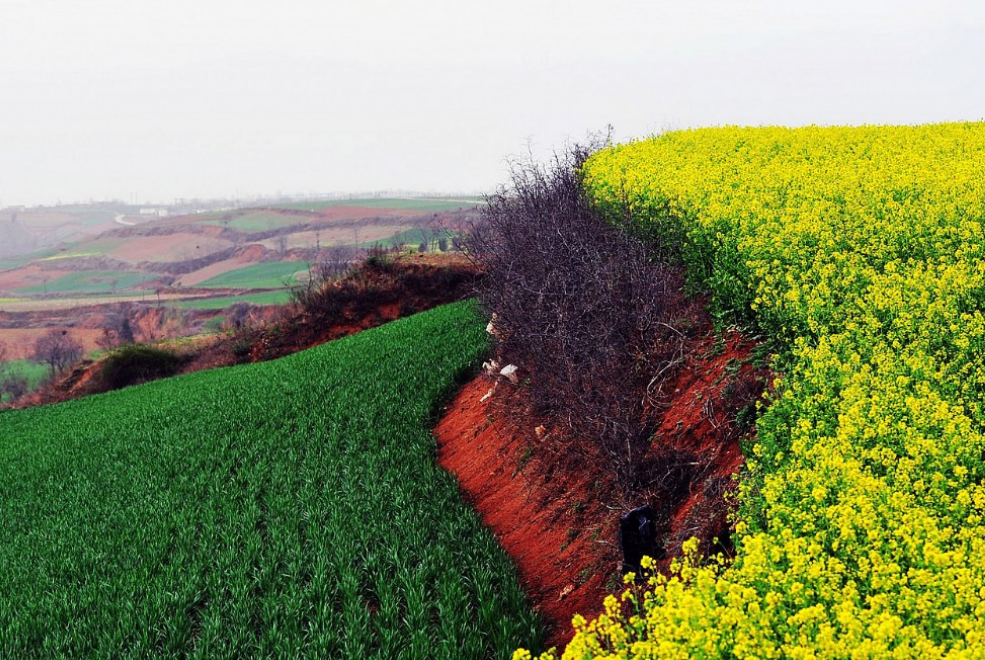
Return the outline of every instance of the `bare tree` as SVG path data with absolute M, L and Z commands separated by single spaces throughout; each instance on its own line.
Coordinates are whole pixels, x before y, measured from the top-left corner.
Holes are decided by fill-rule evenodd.
M 125 308 L 122 315 L 118 332 L 119 338 L 121 344 L 133 344 L 135 341 L 134 333 L 129 320 L 129 314 L 126 308 Z
M 344 246 L 340 245 L 329 248 L 326 252 L 326 258 L 321 261 L 316 265 L 315 273 L 316 279 L 329 280 L 337 278 L 343 275 L 352 268 L 353 262 L 357 260 L 361 251 L 350 246 Z
M 36 340 L 34 347 L 34 358 L 38 361 L 48 365 L 52 379 L 84 356 L 83 346 L 66 331 L 54 328 Z
M 247 323 L 253 308 L 251 304 L 242 301 L 233 304 L 228 307 L 226 312 L 227 322 L 231 328 L 238 331 Z
M 299 278 L 292 283 L 288 283 L 292 301 L 304 307 L 316 299 L 328 283 L 337 280 L 347 274 L 353 267 L 353 263 L 359 259 L 363 251 L 351 246 L 334 246 L 325 250 L 325 258 L 308 266 L 307 277 Z
M 430 229 L 423 227 L 419 228 L 419 230 L 421 233 L 421 241 L 418 248 L 420 252 L 424 253 L 429 250 L 430 242 L 430 238 L 431 234 Z
M 275 242 L 278 253 L 282 256 L 286 254 L 288 247 L 288 236 L 285 234 L 281 234 L 276 237 Z

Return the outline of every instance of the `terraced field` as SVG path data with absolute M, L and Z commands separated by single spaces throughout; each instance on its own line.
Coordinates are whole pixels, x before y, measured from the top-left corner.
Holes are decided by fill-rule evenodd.
M 305 202 L 279 205 L 279 208 L 312 211 L 339 206 L 348 206 L 369 208 L 407 210 L 420 212 L 433 211 L 445 211 L 471 207 L 481 203 L 483 199 L 476 197 L 467 197 L 465 198 L 446 199 L 438 198 L 433 199 L 421 198 L 378 198 Z
M 43 293 L 54 294 L 110 294 L 126 290 L 157 279 L 156 275 L 149 273 L 118 271 L 82 271 L 65 274 L 44 283 L 13 289 L 16 294 L 39 294 Z
M 306 277 L 309 266 L 308 262 L 294 261 L 283 262 L 265 262 L 229 271 L 200 283 L 196 286 L 203 288 L 265 288 L 274 289 L 292 285 L 298 281 L 297 276 L 302 275 Z
M 251 210 L 223 213 L 212 213 L 206 219 L 198 221 L 204 224 L 229 228 L 246 233 L 261 232 L 303 223 L 303 219 L 273 212 L 260 210 Z
M 503 658 L 517 645 L 536 643 L 539 625 L 526 606 L 509 560 L 459 495 L 456 481 L 436 465 L 429 423 L 439 401 L 474 366 L 486 343 L 483 326 L 468 304 L 457 303 L 277 361 L 198 373 L 48 407 L 0 413 L 0 565 L 0 656 L 23 658 L 89 657 L 236 658 Z
M 216 310 L 223 309 L 235 303 L 244 302 L 256 305 L 275 305 L 284 304 L 290 301 L 290 293 L 287 289 L 249 294 L 235 295 L 236 296 L 202 297 L 170 301 L 170 305 L 174 307 L 183 308 Z

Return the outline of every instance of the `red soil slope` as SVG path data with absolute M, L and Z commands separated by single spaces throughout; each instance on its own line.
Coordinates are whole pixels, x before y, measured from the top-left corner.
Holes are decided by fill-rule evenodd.
M 572 637 L 570 621 L 576 612 L 588 617 L 599 613 L 605 593 L 620 591 L 620 554 L 617 538 L 619 516 L 630 508 L 644 504 L 653 505 L 664 518 L 662 533 L 668 558 L 659 563 L 665 571 L 687 537 L 699 536 L 705 549 L 727 550 L 728 522 L 724 494 L 735 487 L 732 476 L 744 463 L 738 442 L 747 429 L 737 424 L 738 408 L 759 396 L 766 373 L 753 367 L 749 360 L 753 345 L 734 332 L 718 339 L 709 335 L 692 343 L 684 364 L 666 384 L 664 405 L 651 413 L 660 424 L 647 460 L 652 483 L 629 498 L 622 495 L 600 460 L 576 472 L 556 470 L 548 448 L 553 431 L 526 421 L 511 412 L 526 406 L 524 389 L 482 375 L 465 386 L 447 407 L 435 431 L 441 465 L 458 477 L 464 497 L 473 504 L 518 566 L 521 581 L 532 602 L 548 624 L 548 644 L 562 646 Z M 713 548 L 712 538 L 723 540 Z

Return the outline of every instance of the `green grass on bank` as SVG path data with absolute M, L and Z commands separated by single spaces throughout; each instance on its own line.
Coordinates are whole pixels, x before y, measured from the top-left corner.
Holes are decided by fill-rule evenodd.
M 455 479 L 438 466 L 429 426 L 438 403 L 477 361 L 487 344 L 482 324 L 469 305 L 457 303 L 272 362 L 207 371 L 47 407 L 0 413 L 0 595 L 0 658 L 114 657 L 119 658 L 508 658 L 514 647 L 538 644 L 538 626 L 523 597 L 511 563 L 472 509 L 462 502 Z

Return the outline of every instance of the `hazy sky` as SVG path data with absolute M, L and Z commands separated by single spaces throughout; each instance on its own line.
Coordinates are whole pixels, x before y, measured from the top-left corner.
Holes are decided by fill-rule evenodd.
M 672 128 L 723 124 L 908 123 L 985 118 L 985 3 L 974 1 L 663 1 L 430 0 L 426 2 L 355 0 L 0 0 L 0 205 L 110 198 L 169 201 L 177 197 L 410 189 L 422 191 L 488 192 L 506 179 L 505 159 L 532 147 L 537 155 L 613 123 L 620 141 Z

